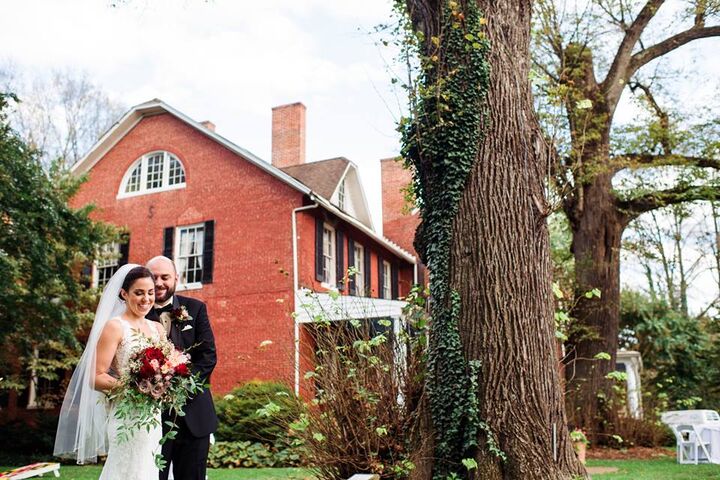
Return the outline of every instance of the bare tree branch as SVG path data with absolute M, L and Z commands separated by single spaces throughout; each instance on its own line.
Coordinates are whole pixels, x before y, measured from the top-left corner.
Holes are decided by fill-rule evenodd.
M 689 156 L 673 154 L 669 155 L 633 154 L 624 154 L 624 155 L 613 157 L 613 163 L 621 164 L 626 168 L 633 168 L 631 169 L 670 166 L 695 166 L 695 167 L 720 169 L 720 160 L 712 158 Z
M 720 196 L 720 189 L 716 186 L 703 186 L 683 184 L 669 189 L 652 192 L 627 200 L 617 200 L 617 207 L 625 214 L 627 222 L 637 217 L 643 213 L 670 205 L 693 201 L 704 200 L 711 200 Z
M 628 72 L 626 79 L 633 74 L 640 68 L 651 61 L 672 51 L 694 40 L 705 38 L 720 36 L 720 26 L 702 27 L 695 26 L 691 28 L 666 39 L 639 52 L 632 56 L 627 70 Z
M 605 79 L 601 85 L 602 90 L 605 94 L 609 106 L 613 109 L 619 99 L 625 85 L 625 81 L 630 77 L 626 72 L 631 61 L 633 49 L 639 40 L 641 35 L 650 21 L 655 15 L 660 7 L 664 2 L 664 0 L 648 0 L 638 15 L 630 26 L 626 29 L 624 37 L 613 60 L 612 64 Z
M 661 134 L 660 143 L 663 148 L 663 153 L 666 155 L 672 155 L 672 147 L 670 143 L 669 132 L 670 134 L 670 117 L 659 105 L 651 91 L 649 86 L 645 85 L 638 81 L 635 81 L 629 84 L 630 88 L 634 94 L 637 89 L 642 90 L 648 102 L 658 118 L 661 129 Z

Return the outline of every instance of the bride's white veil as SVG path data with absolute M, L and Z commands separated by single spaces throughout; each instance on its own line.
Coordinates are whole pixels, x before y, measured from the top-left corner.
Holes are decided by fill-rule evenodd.
M 97 308 L 92 328 L 84 351 L 74 372 L 65 395 L 60 414 L 54 449 L 54 456 L 76 459 L 78 464 L 96 462 L 98 455 L 107 455 L 107 411 L 103 393 L 95 390 L 94 385 L 97 344 L 104 327 L 111 318 L 118 316 L 124 312 L 125 306 L 119 295 L 124 280 L 128 272 L 139 265 L 127 264 L 119 268 L 106 285 Z

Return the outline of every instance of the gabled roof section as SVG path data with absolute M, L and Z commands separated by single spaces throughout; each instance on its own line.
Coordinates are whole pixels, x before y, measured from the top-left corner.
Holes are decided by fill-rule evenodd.
M 71 172 L 78 174 L 86 173 L 115 145 L 137 124 L 145 117 L 167 113 L 171 114 L 222 145 L 251 162 L 263 170 L 281 180 L 305 194 L 309 194 L 311 189 L 284 172 L 276 168 L 245 149 L 235 144 L 206 127 L 201 123 L 193 120 L 184 114 L 158 99 L 153 100 L 134 106 L 99 139 L 86 155 L 71 167 Z
M 350 161 L 342 157 L 330 159 L 290 166 L 280 169 L 309 187 L 314 191 L 325 198 L 330 199 L 344 176 Z
M 364 231 L 394 253 L 412 264 L 417 263 L 413 255 L 374 231 L 365 196 L 357 174 L 357 167 L 350 161 L 344 158 L 331 159 L 313 163 L 326 165 L 316 165 L 305 171 L 301 168 L 292 175 L 264 161 L 247 150 L 235 144 L 179 111 L 159 99 L 154 99 L 133 107 L 117 122 L 107 130 L 86 155 L 71 167 L 71 172 L 78 175 L 86 173 L 116 145 L 127 133 L 145 117 L 169 113 L 258 167 L 309 197 L 313 201 Z M 341 180 L 351 177 L 355 178 L 353 188 L 359 193 L 363 210 L 354 216 L 344 212 L 331 203 L 331 197 L 336 193 Z M 319 173 L 327 174 L 329 178 L 327 184 L 319 181 Z M 311 162 L 300 166 L 303 167 L 312 166 Z M 306 176 L 305 181 L 301 180 L 302 176 Z
M 339 206 L 338 199 L 338 192 L 342 182 L 345 182 L 345 206 L 342 210 L 354 217 L 374 231 L 373 224 L 363 187 L 360 181 L 358 169 L 354 163 L 343 157 L 300 164 L 282 168 L 282 170 L 307 186 L 334 205 Z

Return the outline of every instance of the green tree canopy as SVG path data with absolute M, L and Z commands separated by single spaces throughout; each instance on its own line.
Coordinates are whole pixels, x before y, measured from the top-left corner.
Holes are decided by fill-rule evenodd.
M 82 182 L 56 167 L 45 172 L 39 161 L 39 154 L 28 147 L 8 124 L 8 113 L 11 103 L 17 100 L 12 94 L 0 94 L 0 273 L 0 342 L 8 359 L 0 369 L 0 376 L 4 377 L 0 387 L 18 389 L 23 385 L 22 372 L 30 366 L 33 351 L 53 344 L 56 351 L 62 345 L 74 345 L 79 318 L 78 307 L 87 295 L 80 278 L 83 263 L 91 259 L 98 245 L 110 241 L 117 233 L 114 228 L 90 219 L 91 206 L 76 210 L 67 203 Z

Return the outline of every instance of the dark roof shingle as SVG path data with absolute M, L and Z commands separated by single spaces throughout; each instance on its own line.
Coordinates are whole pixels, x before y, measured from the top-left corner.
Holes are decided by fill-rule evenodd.
M 335 158 L 285 167 L 280 169 L 296 179 L 324 198 L 329 200 L 337 187 L 350 161 L 343 157 Z

